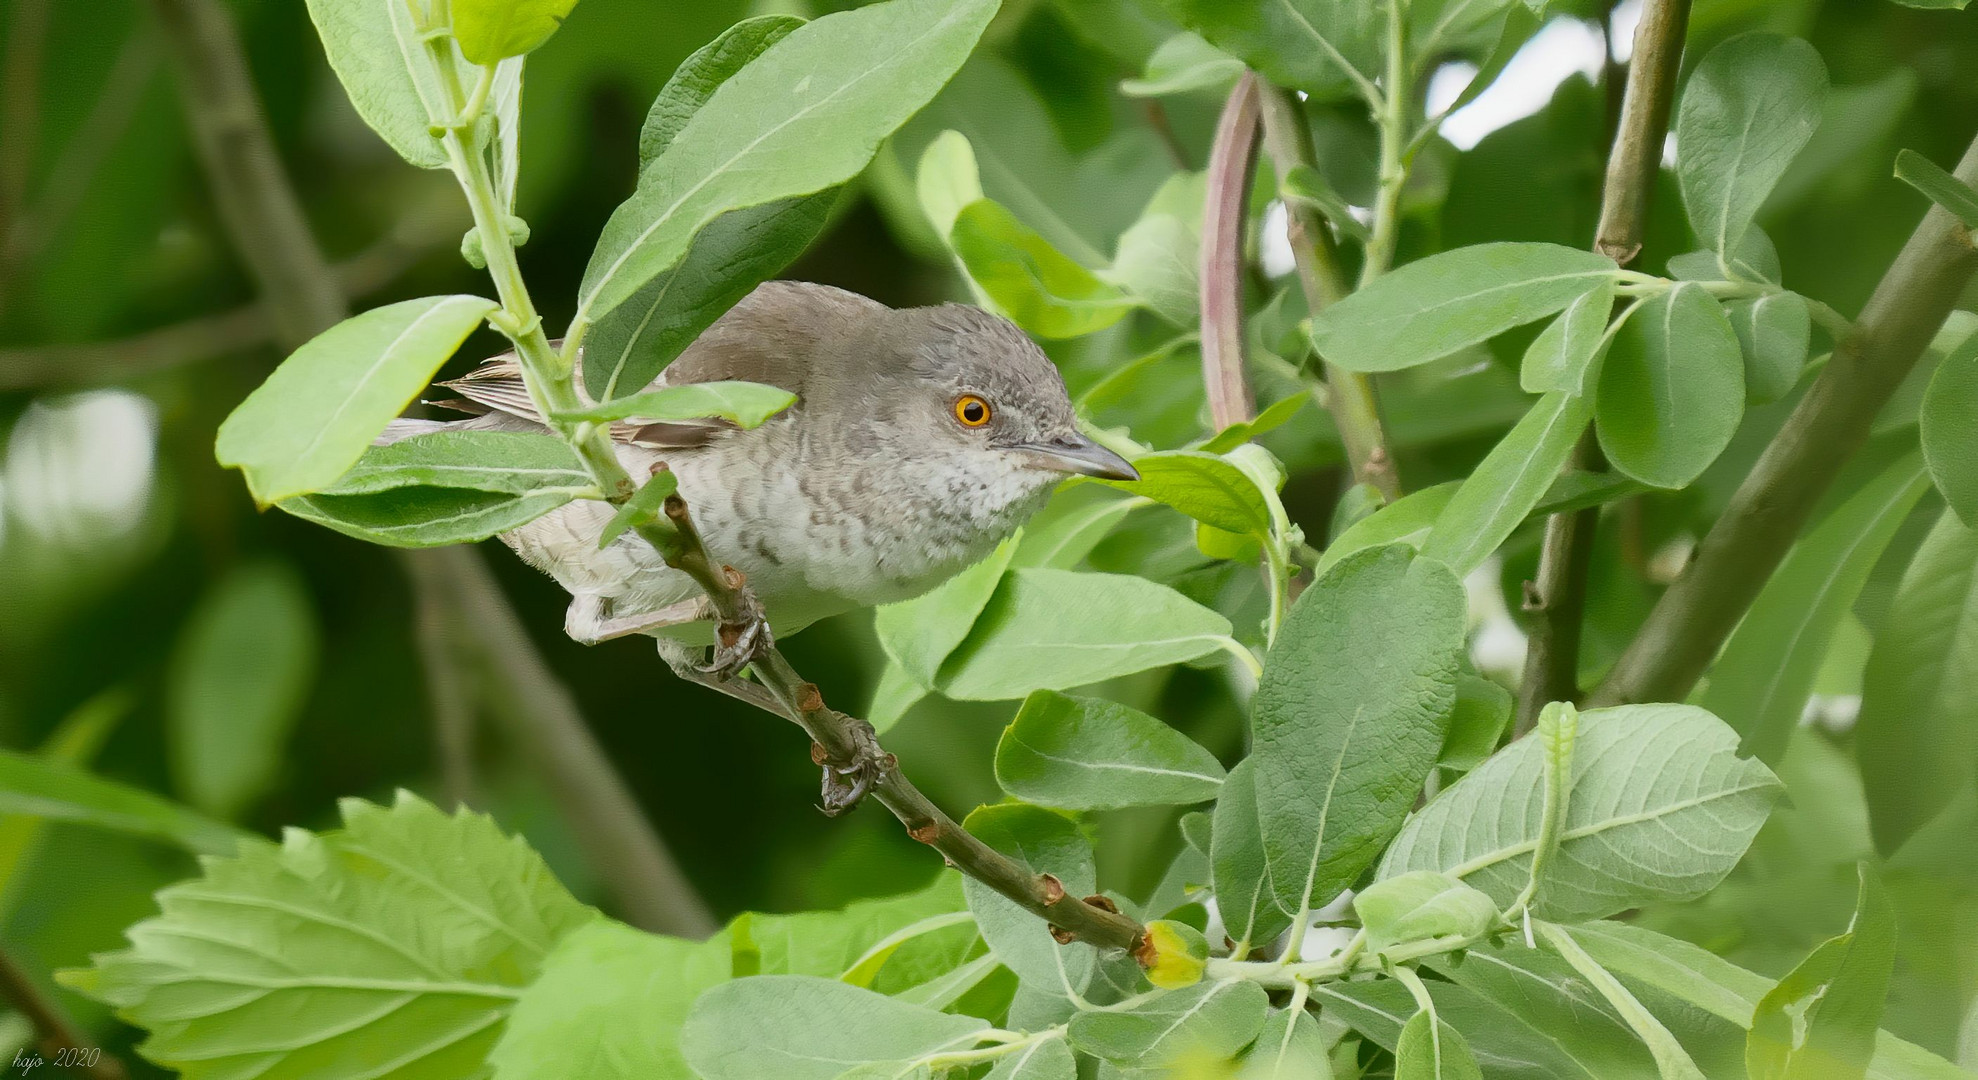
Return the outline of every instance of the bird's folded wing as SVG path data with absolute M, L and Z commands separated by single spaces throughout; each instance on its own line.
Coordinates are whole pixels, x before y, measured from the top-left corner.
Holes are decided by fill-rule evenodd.
M 428 403 L 462 412 L 497 412 L 542 425 L 543 419 L 530 396 L 514 353 L 508 353 L 489 359 L 462 378 L 439 383 L 460 395 L 459 401 L 436 401 Z M 718 418 L 645 423 L 636 418 L 611 424 L 611 437 L 618 442 L 658 449 L 694 448 L 706 445 L 721 433 L 735 428 L 733 424 Z M 653 386 L 668 385 L 664 375 Z

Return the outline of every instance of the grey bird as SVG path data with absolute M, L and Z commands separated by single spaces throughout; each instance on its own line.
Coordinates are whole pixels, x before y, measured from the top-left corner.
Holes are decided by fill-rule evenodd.
M 1010 321 L 977 308 L 955 304 L 897 310 L 845 290 L 815 284 L 780 281 L 764 283 L 709 328 L 648 388 L 731 379 L 771 384 L 798 395 L 797 404 L 758 428 L 744 431 L 720 421 L 677 423 L 620 422 L 612 430 L 620 461 L 643 479 L 662 463 L 673 472 L 711 555 L 745 574 L 779 635 L 834 614 L 918 596 L 985 556 L 1042 505 L 1054 485 L 1070 473 L 1130 481 L 1138 475 L 1128 462 L 1080 432 L 1061 377 L 1046 355 Z M 574 502 L 501 537 L 523 559 L 554 577 L 572 595 L 565 631 L 585 644 L 638 633 L 654 636 L 677 671 L 712 637 L 712 610 L 694 582 L 630 532 L 600 550 L 598 540 L 614 511 L 606 503 Z M 512 356 L 496 358 L 448 386 L 464 398 L 453 407 L 481 414 L 463 421 L 398 420 L 386 438 L 450 428 L 543 430 Z

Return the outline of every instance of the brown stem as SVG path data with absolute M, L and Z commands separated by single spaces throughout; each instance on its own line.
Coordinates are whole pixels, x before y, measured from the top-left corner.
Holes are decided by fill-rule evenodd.
M 1697 548 L 1693 562 L 1661 598 L 1590 704 L 1683 700 L 1779 564 L 1843 464 L 1867 441 L 1873 420 L 1915 364 L 1978 267 L 1972 234 L 1943 209 L 1932 205 L 1879 284 L 1852 328 L 1836 345 L 1831 358 Z M 1974 141 L 1957 167 L 1956 176 L 1967 183 L 1978 183 L 1978 140 Z
M 756 677 L 781 706 L 781 713 L 811 736 L 820 762 L 847 769 L 868 765 L 875 769 L 872 793 L 907 829 L 911 837 L 939 851 L 949 863 L 1049 922 L 1062 941 L 1082 940 L 1096 946 L 1132 950 L 1142 942 L 1146 928 L 1130 917 L 1066 894 L 1048 875 L 1033 872 L 980 841 L 940 810 L 901 773 L 896 757 L 880 748 L 869 724 L 827 707 L 815 685 L 803 679 L 772 643 L 755 656 L 751 666 Z M 740 574 L 711 560 L 684 501 L 674 495 L 667 500 L 666 513 L 674 531 L 650 538 L 667 556 L 669 563 L 691 575 L 709 597 L 723 628 L 742 624 L 760 611 Z
M 5 949 L 0 949 L 0 994 L 29 1020 L 36 1033 L 38 1047 L 52 1061 L 60 1050 L 77 1048 L 100 1049 L 77 1028 L 73 1021 L 55 1000 L 43 993 L 41 988 Z M 128 1074 L 121 1061 L 103 1052 L 94 1065 L 83 1070 L 83 1074 L 98 1080 L 125 1080 Z
M 1246 71 L 1232 90 L 1219 119 L 1208 163 L 1199 268 L 1203 375 L 1213 427 L 1218 430 L 1255 418 L 1255 405 L 1244 368 L 1244 332 L 1242 294 L 1244 225 L 1257 145 L 1259 109 L 1259 81 L 1255 73 Z
M 219 0 L 154 0 L 178 69 L 192 130 L 230 238 L 254 275 L 275 339 L 292 347 L 341 320 L 348 308 L 302 215 L 295 190 L 282 167 L 249 78 L 237 34 Z M 585 728 L 570 696 L 521 631 L 520 623 L 470 548 L 412 552 L 422 571 L 457 582 L 452 596 L 473 613 L 462 622 L 478 634 L 493 677 L 506 680 L 505 693 L 491 695 L 495 703 L 513 706 L 512 720 L 533 743 L 527 760 L 544 769 L 547 782 L 586 843 L 595 868 L 634 921 L 679 932 L 711 932 L 713 921 Z
M 1658 173 L 1687 26 L 1689 0 L 1647 0 L 1637 31 L 1613 147 L 1609 157 L 1594 248 L 1626 266 L 1641 250 L 1647 210 Z M 1527 583 L 1524 607 L 1531 615 L 1529 645 L 1520 690 L 1515 733 L 1528 732 L 1545 703 L 1579 699 L 1578 675 L 1587 583 L 1600 512 L 1597 507 L 1551 516 L 1546 522 L 1536 580 Z M 1568 468 L 1593 469 L 1604 464 L 1591 431 L 1580 439 Z
M 1370 483 L 1390 502 L 1400 496 L 1400 486 L 1371 378 L 1367 374 L 1347 371 L 1321 359 L 1327 390 L 1324 402 L 1332 415 L 1356 482 Z M 1330 229 L 1322 212 L 1307 202 L 1286 199 L 1288 234 L 1303 292 L 1313 313 L 1343 299 L 1351 289 Z M 1294 168 L 1316 166 L 1316 156 L 1308 124 L 1293 92 L 1267 85 L 1262 96 L 1262 123 L 1265 145 L 1281 182 Z

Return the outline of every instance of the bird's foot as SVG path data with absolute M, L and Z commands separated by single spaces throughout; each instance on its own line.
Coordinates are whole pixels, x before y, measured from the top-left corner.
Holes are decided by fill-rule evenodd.
M 897 765 L 897 760 L 881 748 L 872 725 L 863 719 L 849 718 L 853 751 L 848 762 L 841 764 L 830 760 L 821 745 L 813 744 L 813 759 L 822 769 L 820 809 L 826 816 L 834 817 L 856 807 L 878 782 L 885 771 Z
M 737 677 L 751 664 L 763 656 L 773 645 L 773 636 L 764 610 L 752 592 L 744 591 L 740 595 L 743 606 L 736 620 L 717 623 L 712 661 L 700 670 L 714 679 L 725 681 Z

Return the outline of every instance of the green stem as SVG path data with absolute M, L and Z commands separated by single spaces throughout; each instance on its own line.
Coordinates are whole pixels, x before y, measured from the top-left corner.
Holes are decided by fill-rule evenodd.
M 1387 66 L 1381 106 L 1375 117 L 1380 133 L 1379 189 L 1375 205 L 1371 236 L 1367 244 L 1360 277 L 1361 288 L 1391 268 L 1398 240 L 1400 203 L 1409 170 L 1404 151 L 1409 139 L 1408 125 L 1411 97 L 1408 91 L 1406 56 L 1406 21 L 1401 0 L 1388 0 Z

